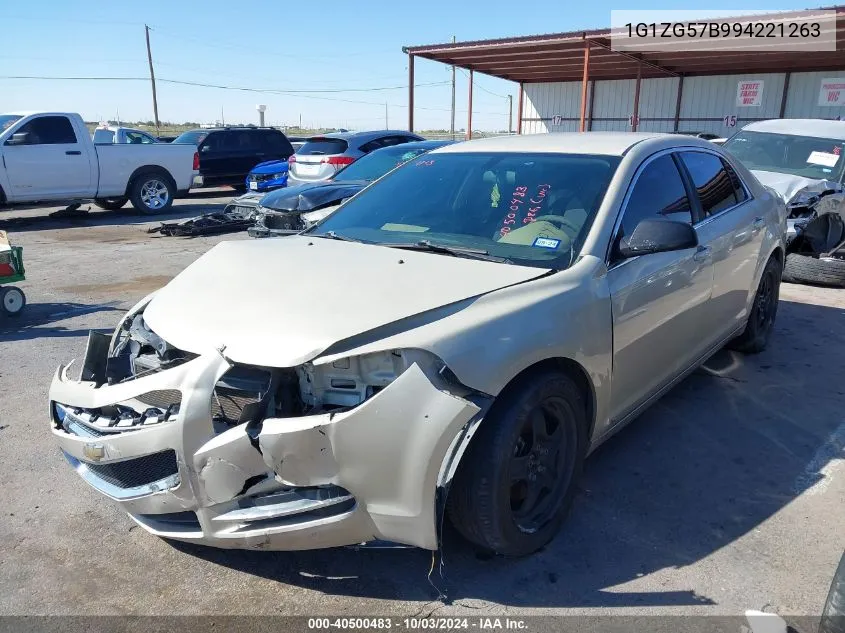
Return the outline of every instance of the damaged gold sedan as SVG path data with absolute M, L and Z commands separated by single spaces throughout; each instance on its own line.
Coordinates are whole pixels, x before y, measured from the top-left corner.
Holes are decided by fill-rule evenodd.
M 111 336 L 91 333 L 78 381 L 60 366 L 50 389 L 51 429 L 70 465 L 95 489 L 119 503 L 139 525 L 162 537 L 231 548 L 308 549 L 384 540 L 431 549 L 438 549 L 441 523 L 446 516 L 469 541 L 510 556 L 534 552 L 553 538 L 569 509 L 586 455 L 727 342 L 750 353 L 764 349 L 774 321 L 784 252 L 786 206 L 741 166 L 706 141 L 669 135 L 588 134 L 488 139 L 441 148 L 399 167 L 358 194 L 321 223 L 298 236 L 217 245 L 163 288 L 132 307 Z

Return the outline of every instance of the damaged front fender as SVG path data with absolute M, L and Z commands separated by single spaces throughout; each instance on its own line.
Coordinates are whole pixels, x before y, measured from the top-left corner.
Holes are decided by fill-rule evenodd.
M 259 446 L 265 462 L 285 484 L 295 486 L 338 485 L 349 491 L 365 509 L 377 531 L 379 538 L 433 550 L 437 548 L 436 511 L 436 493 L 441 467 L 454 440 L 481 409 L 471 402 L 438 389 L 415 363 L 382 392 L 354 409 L 345 412 L 290 419 L 265 419 L 258 435 Z

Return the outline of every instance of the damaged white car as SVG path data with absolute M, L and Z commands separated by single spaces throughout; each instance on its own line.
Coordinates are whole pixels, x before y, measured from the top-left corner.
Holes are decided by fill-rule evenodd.
M 231 548 L 307 549 L 385 540 L 436 550 L 446 516 L 469 541 L 509 556 L 534 552 L 553 538 L 572 503 L 584 457 L 727 342 L 752 353 L 765 348 L 774 321 L 784 252 L 786 206 L 743 168 L 707 141 L 675 135 L 590 133 L 485 139 L 439 149 L 406 163 L 359 193 L 316 227 L 289 239 L 222 242 L 129 312 L 111 336 L 91 334 L 78 381 L 60 366 L 49 391 L 52 433 L 75 471 L 98 491 L 118 502 L 140 526 L 161 537 Z
M 819 119 L 779 119 L 751 123 L 725 143 L 724 148 L 742 162 L 763 184 L 772 188 L 784 199 L 788 208 L 787 254 L 783 275 L 784 281 L 789 281 L 841 287 L 845 286 L 845 188 L 843 182 L 845 163 L 842 152 L 845 141 L 845 122 Z

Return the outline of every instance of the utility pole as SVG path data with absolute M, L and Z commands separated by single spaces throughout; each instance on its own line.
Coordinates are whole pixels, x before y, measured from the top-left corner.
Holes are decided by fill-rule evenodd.
M 455 115 L 456 93 L 456 70 L 454 65 L 452 65 L 451 70 L 451 120 L 450 129 L 451 139 L 454 140 L 455 128 Z M 456 43 L 456 37 L 452 36 L 452 43 Z
M 511 94 L 508 94 L 509 107 L 508 126 L 508 133 L 511 134 L 513 130 L 512 129 L 512 103 L 513 99 Z
M 146 44 L 151 82 L 154 113 L 154 117 L 157 134 L 160 132 L 160 124 L 158 112 L 155 77 L 150 45 L 149 28 L 145 23 L 145 32 Z
M 388 106 L 388 104 L 386 101 L 385 103 L 385 130 L 389 129 Z

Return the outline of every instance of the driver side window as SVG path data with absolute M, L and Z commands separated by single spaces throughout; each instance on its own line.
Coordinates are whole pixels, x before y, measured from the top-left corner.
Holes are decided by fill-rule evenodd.
M 673 157 L 669 154 L 665 154 L 649 162 L 636 179 L 625 208 L 617 239 L 630 235 L 639 222 L 647 218 L 663 218 L 670 220 L 692 223 L 692 213 L 688 195 Z

